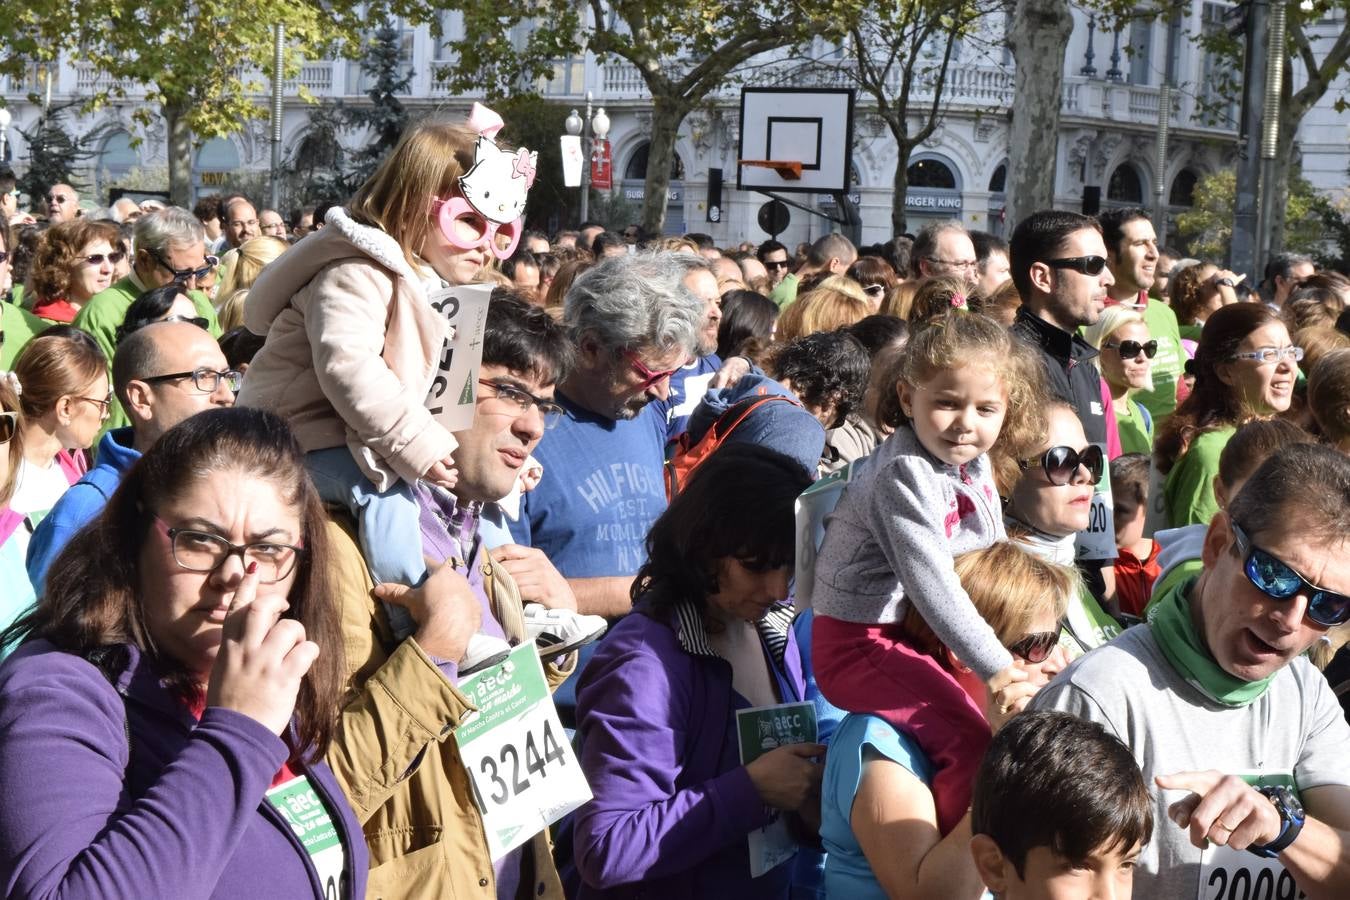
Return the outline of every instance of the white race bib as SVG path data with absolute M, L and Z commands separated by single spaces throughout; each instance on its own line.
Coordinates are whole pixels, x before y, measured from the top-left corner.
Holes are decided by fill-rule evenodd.
M 1202 853 L 1197 900 L 1303 900 L 1306 896 L 1297 886 L 1292 876 L 1276 858 L 1264 859 L 1245 850 L 1236 851 L 1226 846 L 1212 845 Z
M 517 646 L 506 660 L 461 681 L 459 687 L 478 706 L 478 714 L 456 730 L 455 735 L 481 810 L 491 858 L 496 861 L 593 797 L 556 712 L 534 641 Z
M 344 876 L 345 855 L 340 838 L 328 810 L 306 776 L 300 775 L 267 791 L 264 797 L 282 816 L 303 845 L 318 874 L 326 900 L 338 900 L 349 895 L 349 887 Z

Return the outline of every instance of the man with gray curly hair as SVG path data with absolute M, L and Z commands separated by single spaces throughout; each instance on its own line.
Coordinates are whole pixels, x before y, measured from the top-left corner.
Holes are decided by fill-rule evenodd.
M 663 465 L 670 378 L 695 355 L 705 316 L 704 305 L 683 283 L 688 267 L 669 254 L 641 253 L 606 259 L 576 280 L 565 298 L 563 321 L 575 344 L 577 364 L 555 393 L 566 414 L 540 444 L 535 456 L 544 469 L 540 485 L 525 495 L 511 533 L 515 542 L 542 550 L 573 587 L 580 612 L 615 617 L 628 611 L 631 582 L 645 556 L 644 544 L 647 531 L 666 506 Z

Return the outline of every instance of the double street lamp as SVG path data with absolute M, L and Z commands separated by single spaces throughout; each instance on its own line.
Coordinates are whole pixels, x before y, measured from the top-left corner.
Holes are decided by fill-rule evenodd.
M 602 106 L 592 115 L 592 92 L 587 91 L 585 114 L 584 120 L 574 108 L 564 123 L 569 135 L 576 136 L 580 135 L 583 155 L 583 164 L 581 173 L 579 214 L 581 223 L 587 221 L 589 214 L 590 161 L 594 158 L 596 143 L 604 141 L 610 129 L 610 120 Z

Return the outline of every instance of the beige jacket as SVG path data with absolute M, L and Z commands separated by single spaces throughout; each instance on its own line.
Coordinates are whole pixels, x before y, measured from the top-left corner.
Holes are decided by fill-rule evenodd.
M 362 824 L 371 859 L 367 895 L 371 900 L 460 900 L 497 900 L 495 876 L 480 815 L 453 733 L 474 704 L 450 683 L 412 637 L 396 643 L 382 606 L 370 596 L 371 581 L 350 531 L 331 521 L 327 530 L 334 549 L 334 584 L 339 586 L 349 689 L 327 760 Z M 553 860 L 547 829 L 523 847 L 518 897 L 563 900 L 564 894 Z M 524 628 L 518 590 L 503 569 L 487 564 L 485 580 L 494 611 L 508 638 L 521 638 Z M 544 669 L 551 688 L 555 688 L 575 670 L 577 655 L 572 653 L 562 665 L 549 664 Z
M 428 303 L 423 278 L 408 265 L 397 242 L 382 230 L 354 223 L 340 208 L 329 213 L 327 226 L 310 235 L 265 268 L 250 291 L 245 306 L 245 326 L 268 339 L 251 364 L 238 397 L 239 404 L 267 409 L 286 419 L 306 452 L 346 445 L 378 490 L 387 490 L 398 477 L 412 483 L 457 446 L 454 437 L 432 418 L 425 405 L 449 326 Z

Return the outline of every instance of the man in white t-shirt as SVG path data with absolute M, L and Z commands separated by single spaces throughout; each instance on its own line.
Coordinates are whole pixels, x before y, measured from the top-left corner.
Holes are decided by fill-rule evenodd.
M 1168 588 L 1155 602 L 1148 621 L 1077 661 L 1033 700 L 1034 708 L 1063 710 L 1105 725 L 1127 744 L 1156 792 L 1158 826 L 1139 860 L 1135 896 L 1154 898 L 1347 897 L 1350 891 L 1350 729 L 1327 682 L 1302 654 L 1350 613 L 1350 459 L 1329 447 L 1309 444 L 1286 448 L 1261 466 L 1230 505 L 1212 520 L 1202 548 L 1203 571 L 1197 578 Z

